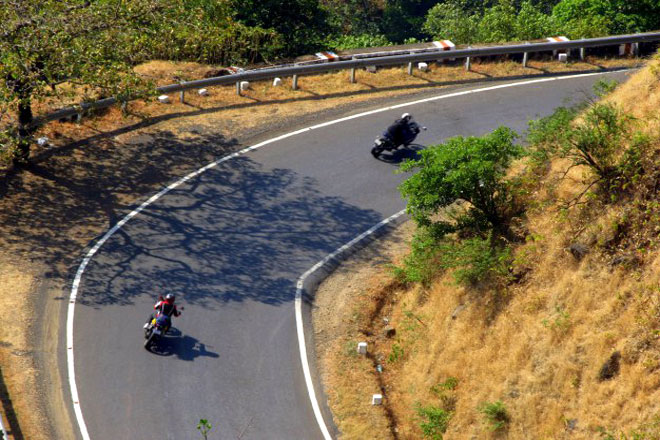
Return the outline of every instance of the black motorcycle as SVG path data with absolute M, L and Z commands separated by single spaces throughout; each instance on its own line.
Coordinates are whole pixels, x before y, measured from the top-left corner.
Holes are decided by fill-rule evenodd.
M 150 350 L 152 346 L 156 345 L 160 339 L 164 338 L 166 334 L 171 327 L 171 317 L 168 316 L 162 313 L 158 313 L 154 316 L 152 314 L 144 325 L 144 336 L 145 340 L 144 345 L 144 349 Z M 179 310 L 184 311 L 183 306 Z
M 411 120 L 403 130 L 401 138 L 397 143 L 386 130 L 381 136 L 375 139 L 374 145 L 371 150 L 371 154 L 377 159 L 383 151 L 393 151 L 402 146 L 406 147 L 414 141 L 421 130 L 426 130 L 426 127 L 421 126 Z
M 159 314 L 154 317 L 152 316 L 150 320 L 144 325 L 144 338 L 145 336 L 144 348 L 148 350 L 150 349 L 152 345 L 156 344 L 160 338 L 164 337 L 171 325 L 171 318 L 163 314 Z

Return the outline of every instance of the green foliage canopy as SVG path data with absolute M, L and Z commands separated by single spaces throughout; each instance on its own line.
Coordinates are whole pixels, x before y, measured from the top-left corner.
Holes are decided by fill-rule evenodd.
M 512 160 L 523 156 L 524 152 L 522 147 L 514 143 L 517 134 L 505 127 L 500 127 L 490 134 L 482 137 L 457 137 L 449 139 L 445 144 L 431 147 L 421 152 L 421 159 L 404 163 L 401 167 L 402 171 L 417 171 L 400 185 L 400 191 L 403 197 L 407 199 L 407 211 L 419 225 L 428 226 L 434 223 L 433 218 L 441 208 L 447 207 L 458 201 L 465 201 L 471 205 L 475 215 L 484 219 L 494 228 L 504 227 L 507 219 L 507 211 L 511 205 L 510 183 L 505 176 Z
M 137 92 L 144 85 L 127 67 L 133 60 L 141 58 L 147 48 L 140 45 L 127 45 L 129 41 L 147 41 L 155 35 L 151 30 L 168 9 L 168 2 L 157 0 L 136 0 L 129 2 L 118 0 L 87 1 L 83 0 L 58 1 L 54 0 L 17 0 L 5 2 L 7 6 L 0 9 L 0 108 L 4 127 L 0 155 L 6 156 L 15 153 L 25 158 L 29 152 L 29 139 L 33 117 L 32 104 L 34 100 L 61 93 L 53 86 L 63 81 L 90 86 L 109 95 Z
M 318 0 L 229 0 L 236 14 L 236 19 L 242 23 L 248 26 L 274 30 L 283 37 L 283 54 L 291 56 L 300 55 L 317 49 L 325 36 L 329 33 L 327 27 L 327 12 L 321 6 Z

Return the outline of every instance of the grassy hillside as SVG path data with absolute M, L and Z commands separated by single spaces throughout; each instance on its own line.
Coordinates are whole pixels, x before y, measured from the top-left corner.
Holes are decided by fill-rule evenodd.
M 657 110 L 660 97 L 660 63 L 655 61 L 604 99 L 633 117 L 619 141 L 622 150 L 633 145 L 640 151 L 633 175 L 615 189 L 605 189 L 601 183 L 589 186 L 594 181 L 592 171 L 556 154 L 544 167 L 532 166 L 527 158 L 515 166 L 515 173 L 528 177 L 527 215 L 518 227 L 521 240 L 512 244 L 511 276 L 501 281 L 457 285 L 451 271 L 438 271 L 428 286 L 401 283 L 382 267 L 364 278 L 372 278 L 355 297 L 343 319 L 345 331 L 332 345 L 322 363 L 331 405 L 344 438 L 413 438 L 466 438 L 577 439 L 612 438 L 660 439 L 660 256 L 657 249 L 660 230 L 660 203 L 658 199 L 660 128 Z M 353 345 L 358 339 L 370 342 L 371 356 L 366 359 L 353 355 Z M 384 407 L 371 407 L 366 396 L 384 390 L 386 398 Z M 395 335 L 386 336 L 388 326 L 395 328 Z M 376 372 L 377 364 L 383 365 L 383 373 Z M 585 122 L 582 115 L 573 124 Z M 365 432 L 364 425 L 376 428 Z

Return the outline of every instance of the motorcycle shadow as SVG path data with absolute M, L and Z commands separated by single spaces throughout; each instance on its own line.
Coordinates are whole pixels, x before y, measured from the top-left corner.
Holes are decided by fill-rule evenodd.
M 406 147 L 401 147 L 391 152 L 383 152 L 379 155 L 378 160 L 387 163 L 396 164 L 400 164 L 407 160 L 416 160 L 420 158 L 420 151 L 426 148 L 422 145 L 418 144 L 411 144 Z
M 150 345 L 148 351 L 154 354 L 161 356 L 170 356 L 174 354 L 175 342 L 174 344 L 175 339 L 182 335 L 181 331 L 174 327 L 170 327 L 165 335 Z
M 183 335 L 178 329 L 171 328 L 166 335 L 150 348 L 151 353 L 161 356 L 176 356 L 179 360 L 192 361 L 199 357 L 219 358 L 219 354 L 209 350 L 205 344 L 188 335 Z

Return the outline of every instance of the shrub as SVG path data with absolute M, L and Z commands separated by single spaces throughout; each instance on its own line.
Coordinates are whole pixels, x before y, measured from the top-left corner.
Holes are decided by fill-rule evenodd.
M 436 257 L 439 251 L 438 240 L 433 235 L 428 227 L 421 227 L 415 234 L 411 243 L 411 252 L 405 258 L 402 266 L 394 266 L 393 268 L 395 277 L 402 282 L 408 283 L 419 282 L 424 286 L 428 286 L 439 268 L 436 261 Z
M 571 127 L 572 122 L 576 118 L 578 111 L 578 107 L 558 107 L 551 115 L 535 120 L 529 121 L 526 139 L 530 146 L 530 156 L 532 160 L 539 165 L 547 163 L 557 152 Z
M 632 118 L 611 104 L 595 104 L 584 113 L 580 122 L 567 131 L 565 140 L 561 150 L 563 156 L 571 159 L 574 165 L 583 165 L 589 167 L 599 180 L 611 183 L 622 175 L 622 169 L 628 166 L 627 160 L 629 155 L 625 154 L 625 148 L 622 155 L 622 145 L 631 128 Z
M 417 408 L 417 413 L 423 420 L 420 424 L 424 437 L 425 438 L 436 440 L 443 440 L 443 435 L 447 430 L 452 413 L 441 408 L 438 407 L 432 406 L 420 407 Z
M 401 171 L 417 171 L 400 185 L 400 191 L 403 197 L 407 199 L 407 211 L 419 225 L 427 226 L 439 223 L 432 220 L 439 210 L 461 201 L 469 202 L 471 218 L 484 218 L 493 229 L 506 229 L 510 210 L 513 202 L 509 189 L 513 183 L 505 177 L 513 159 L 523 156 L 524 150 L 513 142 L 517 136 L 510 128 L 500 127 L 488 135 L 481 137 L 457 137 L 449 139 L 445 144 L 430 147 L 422 151 L 420 160 L 406 161 L 401 167 Z
M 361 48 L 384 46 L 388 46 L 393 44 L 383 35 L 378 34 L 374 35 L 368 34 L 361 34 L 359 35 L 340 35 L 328 39 L 326 43 L 327 47 L 332 50 L 345 50 Z
M 485 420 L 491 431 L 496 431 L 504 429 L 507 427 L 510 420 L 508 413 L 504 405 L 500 400 L 495 402 L 485 402 L 480 405 L 478 409 L 484 416 Z
M 453 276 L 457 284 L 475 285 L 480 282 L 508 276 L 508 268 L 512 260 L 511 250 L 507 247 L 501 247 L 499 243 L 495 243 L 491 233 L 486 238 L 476 237 L 454 241 L 448 241 L 440 244 L 438 249 L 440 258 L 439 264 L 442 269 L 454 269 Z
M 388 362 L 390 363 L 394 363 L 402 359 L 404 355 L 404 350 L 399 343 L 394 343 L 392 346 L 392 350 L 388 357 Z
M 435 394 L 441 394 L 442 390 L 451 391 L 455 390 L 459 382 L 457 378 L 453 377 L 448 377 L 445 381 L 437 384 L 431 387 L 431 391 Z
M 620 84 L 615 80 L 608 81 L 602 79 L 594 84 L 593 88 L 594 92 L 598 97 L 602 98 L 612 93 L 616 88 Z

